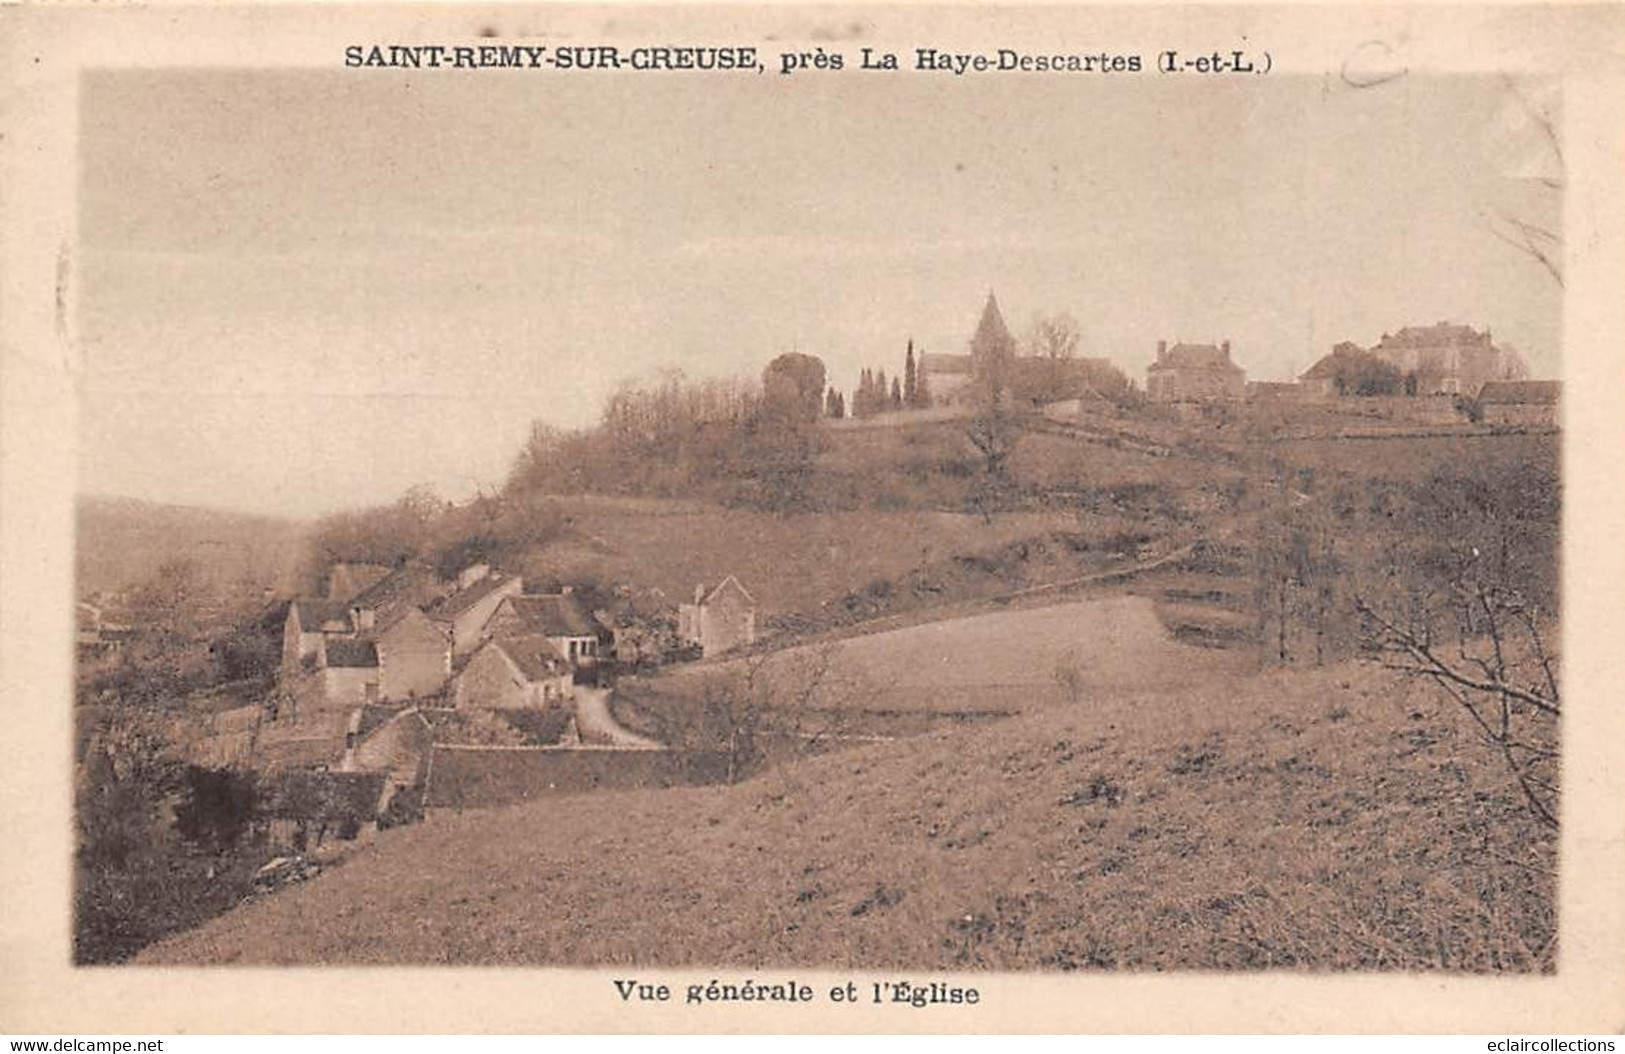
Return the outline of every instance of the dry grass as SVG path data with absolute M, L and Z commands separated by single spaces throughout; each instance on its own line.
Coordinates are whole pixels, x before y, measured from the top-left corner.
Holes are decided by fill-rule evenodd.
M 1091 694 L 1171 687 L 1242 668 L 1245 660 L 1235 655 L 1193 650 L 1175 644 L 1147 598 L 1112 595 L 1041 607 L 981 613 L 847 638 L 836 643 L 801 646 L 776 653 L 766 671 L 793 673 L 825 648 L 832 657 L 832 679 L 844 686 L 861 686 L 860 693 L 847 692 L 842 701 L 865 709 L 950 711 L 1021 710 L 1057 699 L 1056 670 L 1064 666 L 1076 667 Z M 677 668 L 649 682 L 657 691 L 678 692 L 740 662 L 731 660 Z
M 1042 512 L 1000 514 L 990 524 L 974 514 L 924 511 L 902 512 L 866 511 L 785 516 L 680 503 L 667 510 L 652 500 L 634 505 L 573 498 L 560 500 L 572 509 L 578 539 L 550 545 L 537 557 L 530 573 L 570 578 L 585 575 L 613 583 L 630 582 L 662 590 L 672 604 L 689 599 L 697 582 L 713 585 L 727 574 L 735 574 L 757 599 L 763 617 L 794 611 L 810 612 L 876 580 L 900 577 L 915 568 L 1073 525 L 1074 517 Z
M 785 766 L 738 786 L 568 796 L 388 833 L 374 849 L 343 867 L 147 951 L 149 963 L 705 964 L 1018 969 L 1341 969 L 1548 970 L 1556 957 L 1551 837 L 1537 829 L 1448 708 L 1369 667 L 1211 677 L 1173 692 L 1098 692 L 1079 705 L 1050 705 L 1008 721 L 860 748 Z

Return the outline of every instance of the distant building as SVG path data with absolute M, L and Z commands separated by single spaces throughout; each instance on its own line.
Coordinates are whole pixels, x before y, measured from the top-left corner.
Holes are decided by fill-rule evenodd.
M 1179 343 L 1169 348 L 1166 341 L 1158 341 L 1156 360 L 1148 367 L 1147 394 L 1152 401 L 1164 403 L 1238 401 L 1245 397 L 1245 371 L 1230 360 L 1230 342 L 1226 340 L 1217 345 Z
M 410 566 L 393 570 L 347 599 L 301 598 L 291 601 L 284 625 L 282 672 L 284 683 L 309 701 L 320 705 L 418 698 L 439 693 L 450 676 L 452 658 L 450 628 L 443 629 L 423 613 L 423 605 L 435 601 L 446 588 L 428 568 Z M 349 569 L 329 576 L 329 587 L 342 594 L 370 573 L 356 574 L 351 564 Z
M 505 599 L 490 620 L 490 635 L 519 637 L 538 636 L 547 639 L 574 670 L 591 671 L 600 661 L 607 632 L 592 615 L 587 613 L 570 591 L 554 594 L 511 596 Z
M 973 373 L 971 356 L 967 354 L 921 352 L 918 362 L 918 368 L 927 381 L 927 388 L 934 403 L 945 404 L 959 401 L 969 391 Z
M 452 651 L 446 630 L 416 608 L 409 608 L 393 621 L 377 630 L 375 640 L 379 664 L 379 697 L 386 701 L 400 701 L 431 696 L 441 691 L 451 675 Z
M 755 601 L 731 573 L 714 589 L 707 593 L 703 585 L 696 586 L 694 603 L 679 605 L 678 638 L 686 643 L 700 645 L 703 655 L 711 656 L 753 643 L 756 635 Z
M 1479 390 L 1477 401 L 1482 413 L 1482 421 L 1487 424 L 1504 425 L 1524 424 L 1554 426 L 1558 423 L 1558 415 L 1561 393 L 1561 382 L 1557 381 L 1488 381 Z
M 482 645 L 459 674 L 454 684 L 453 699 L 458 709 L 543 709 L 568 701 L 573 695 L 573 672 L 570 663 L 547 638 L 538 635 L 520 636 L 499 635 Z
M 348 636 L 353 634 L 353 626 L 347 602 L 305 598 L 292 600 L 284 625 L 283 658 L 283 677 L 292 677 L 304 670 L 317 668 L 325 663 L 325 642 L 329 635 Z
M 467 585 L 450 595 L 430 611 L 431 616 L 446 627 L 451 637 L 453 656 L 459 656 L 472 653 L 488 635 L 486 629 L 496 611 L 505 600 L 522 594 L 523 584 L 521 577 L 488 572 L 483 578 L 474 579 L 465 574 Z
M 349 638 L 333 638 L 324 642 L 325 660 L 316 675 L 321 702 L 328 704 L 360 705 L 379 701 L 379 666 L 376 645 L 372 641 Z
M 1345 379 L 1356 371 L 1362 359 L 1371 360 L 1376 358 L 1353 342 L 1343 341 L 1334 346 L 1331 352 L 1317 360 L 1308 370 L 1299 375 L 1298 381 L 1306 395 L 1318 398 L 1333 398 L 1345 393 L 1340 390 L 1340 378 Z
M 1475 398 L 1485 383 L 1494 380 L 1522 380 L 1527 378 L 1527 365 L 1514 349 L 1495 347 L 1488 329 L 1478 332 L 1468 326 L 1442 321 L 1430 326 L 1404 328 L 1393 334 L 1386 333 L 1369 352 L 1398 369 L 1407 379 L 1406 390 L 1418 395 L 1445 394 Z

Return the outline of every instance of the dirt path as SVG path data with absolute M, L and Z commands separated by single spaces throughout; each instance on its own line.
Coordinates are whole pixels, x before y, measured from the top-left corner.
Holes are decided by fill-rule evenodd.
M 575 699 L 577 726 L 583 741 L 608 745 L 623 749 L 664 750 L 665 745 L 627 729 L 615 720 L 609 707 L 610 689 L 578 685 L 575 690 Z

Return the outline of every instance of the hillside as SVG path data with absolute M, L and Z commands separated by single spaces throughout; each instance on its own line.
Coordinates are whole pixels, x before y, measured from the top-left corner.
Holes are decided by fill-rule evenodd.
M 196 560 L 207 579 L 220 586 L 247 581 L 284 592 L 290 590 L 304 552 L 305 524 L 295 521 L 215 509 L 158 504 L 122 497 L 83 495 L 78 499 L 76 552 L 77 588 L 81 594 L 122 589 L 150 578 L 166 561 L 182 558 Z
M 386 833 L 378 845 L 312 882 L 267 897 L 144 952 L 144 964 L 809 965 L 908 969 L 1344 969 L 1551 970 L 1555 957 L 1553 839 L 1533 826 L 1489 757 L 1430 694 L 1393 683 L 1383 671 L 1345 666 L 1316 671 L 1214 676 L 1174 694 L 1126 691 L 1072 705 L 1050 704 L 1008 721 L 860 747 L 782 767 L 736 786 L 562 796 L 485 814 L 435 815 L 423 826 Z

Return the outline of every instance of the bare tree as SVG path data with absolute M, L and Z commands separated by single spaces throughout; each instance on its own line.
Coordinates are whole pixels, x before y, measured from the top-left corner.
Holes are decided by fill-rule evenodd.
M 1366 595 L 1355 598 L 1365 642 L 1386 667 L 1434 684 L 1468 717 L 1485 744 L 1496 752 L 1521 792 L 1534 818 L 1555 829 L 1559 824 L 1558 735 L 1561 712 L 1559 678 L 1540 613 L 1512 590 L 1497 585 L 1471 565 L 1463 567 L 1444 594 L 1412 596 L 1403 606 L 1385 608 Z
M 698 741 L 721 752 L 727 760 L 727 779 L 731 784 L 749 775 L 774 753 L 795 756 L 823 749 L 849 734 L 856 702 L 866 689 L 860 678 L 838 671 L 839 644 L 831 643 L 814 648 L 752 655 L 707 673 L 701 689 L 699 708 L 686 739 Z
M 1492 235 L 1540 264 L 1560 287 L 1564 286 L 1562 237 L 1559 228 L 1564 181 L 1564 160 L 1558 129 L 1555 85 L 1541 92 L 1512 76 L 1503 77 L 1506 94 L 1502 112 L 1507 158 L 1502 175 L 1529 190 L 1526 200 L 1515 205 L 1500 203 L 1480 210 Z

